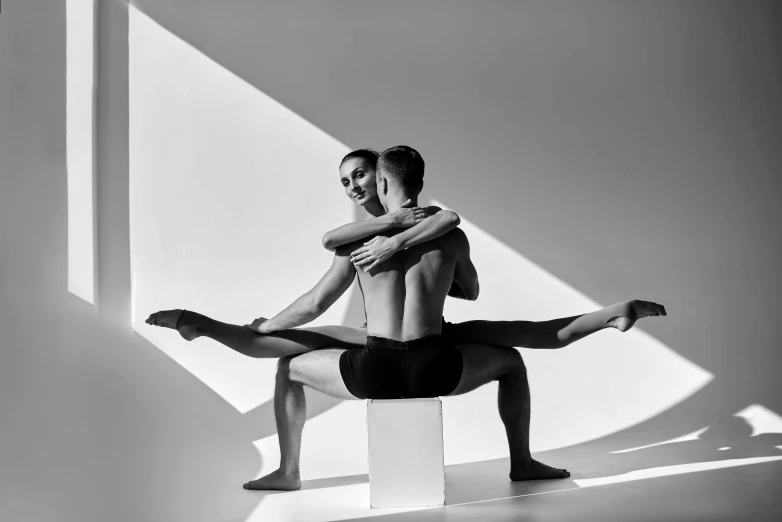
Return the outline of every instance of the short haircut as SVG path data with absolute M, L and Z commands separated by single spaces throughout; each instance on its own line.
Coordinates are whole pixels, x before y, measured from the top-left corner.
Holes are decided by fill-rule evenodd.
M 415 149 L 403 145 L 399 145 L 385 150 L 380 154 L 377 164 L 377 170 L 387 176 L 395 180 L 404 190 L 415 191 L 420 191 L 423 185 L 423 180 L 425 164 L 421 156 Z
M 340 167 L 347 161 L 351 159 L 358 158 L 363 159 L 370 164 L 373 169 L 376 169 L 377 165 L 378 156 L 379 156 L 378 152 L 372 149 L 366 148 L 368 149 L 361 149 L 355 150 L 347 154 L 342 160 L 340 164 Z

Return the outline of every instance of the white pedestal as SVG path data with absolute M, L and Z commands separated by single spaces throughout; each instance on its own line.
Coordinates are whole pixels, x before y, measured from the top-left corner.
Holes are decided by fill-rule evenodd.
M 368 432 L 370 500 L 370 508 L 417 507 L 441 506 L 445 504 L 444 484 L 444 462 L 442 420 L 442 405 L 440 397 L 432 398 L 381 400 L 367 400 L 368 413 L 367 418 Z

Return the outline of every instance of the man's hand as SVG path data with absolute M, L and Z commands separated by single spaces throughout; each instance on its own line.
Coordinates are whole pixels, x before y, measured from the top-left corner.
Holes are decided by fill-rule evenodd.
M 360 248 L 352 252 L 350 261 L 358 269 L 368 272 L 394 255 L 398 250 L 398 244 L 394 237 L 388 237 L 380 235 L 367 242 Z
M 265 328 L 268 319 L 260 317 L 256 319 L 250 324 L 245 324 L 244 326 L 258 333 L 267 334 L 272 332 Z
M 409 199 L 399 207 L 393 211 L 388 213 L 389 218 L 396 227 L 403 228 L 408 228 L 416 225 L 428 217 L 426 210 L 420 207 L 409 207 L 412 203 L 410 199 Z

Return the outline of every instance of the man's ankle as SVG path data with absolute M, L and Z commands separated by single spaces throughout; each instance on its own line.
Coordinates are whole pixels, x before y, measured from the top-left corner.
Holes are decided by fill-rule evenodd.
M 279 468 L 282 473 L 287 476 L 294 476 L 299 477 L 300 471 L 298 464 L 289 463 L 285 462 L 281 462 Z
M 527 455 L 517 456 L 511 456 L 511 463 L 513 467 L 518 466 L 524 468 L 530 466 L 533 461 L 533 459 L 530 453 L 525 454 Z

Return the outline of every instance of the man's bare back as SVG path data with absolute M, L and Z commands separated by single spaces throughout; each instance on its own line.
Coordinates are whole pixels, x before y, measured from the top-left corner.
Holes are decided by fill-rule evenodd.
M 400 341 L 407 341 L 441 333 L 444 302 L 453 281 L 459 279 L 460 273 L 473 268 L 469 259 L 469 245 L 464 232 L 457 228 L 440 238 L 417 245 L 399 253 L 379 267 L 370 272 L 358 271 L 358 276 L 364 295 L 369 335 Z M 347 255 L 361 245 L 357 243 L 348 245 L 338 251 L 336 255 Z

